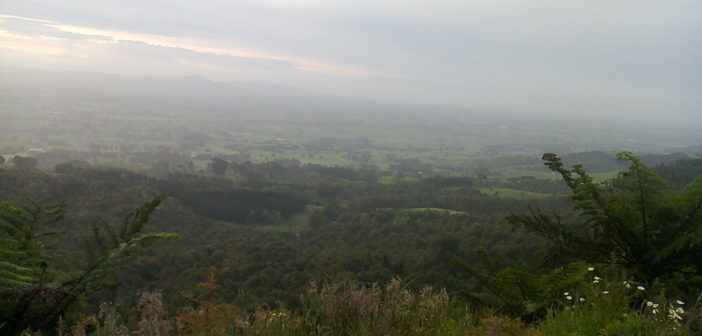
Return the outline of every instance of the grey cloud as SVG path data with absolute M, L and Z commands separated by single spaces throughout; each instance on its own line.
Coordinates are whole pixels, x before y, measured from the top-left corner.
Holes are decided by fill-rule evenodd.
M 295 64 L 291 62 L 269 59 L 246 57 L 199 52 L 184 48 L 161 46 L 139 41 L 122 40 L 115 43 L 103 44 L 96 46 L 105 52 L 114 54 L 114 56 L 131 54 L 145 59 L 149 58 L 158 59 L 164 61 L 180 59 L 189 59 L 196 62 L 206 63 L 211 65 L 227 67 L 247 67 L 271 70 L 292 69 Z M 14 34 L 24 36 L 42 36 L 66 39 L 69 43 L 82 42 L 86 40 L 114 41 L 112 37 L 104 35 L 81 34 L 60 30 L 50 23 L 18 18 L 2 18 L 2 29 Z
M 614 2 L 541 0 L 528 1 L 390 0 L 321 1 L 314 5 L 297 5 L 293 2 L 204 0 L 200 1 L 170 0 L 147 1 L 125 0 L 118 2 L 99 0 L 86 2 L 27 0 L 0 5 L 0 12 L 55 20 L 78 25 L 165 35 L 202 37 L 250 49 L 379 70 L 400 75 L 395 79 L 348 79 L 296 73 L 286 64 L 239 60 L 218 56 L 189 54 L 181 50 L 152 51 L 164 57 L 171 53 L 219 65 L 271 70 L 252 79 L 267 80 L 335 93 L 354 94 L 386 100 L 406 100 L 480 107 L 491 106 L 515 110 L 598 111 L 635 115 L 673 109 L 691 115 L 699 112 L 702 102 L 697 92 L 702 91 L 702 44 L 695 42 L 702 38 L 702 3 L 692 0 L 651 1 L 627 0 Z M 221 80 L 221 74 L 201 73 Z

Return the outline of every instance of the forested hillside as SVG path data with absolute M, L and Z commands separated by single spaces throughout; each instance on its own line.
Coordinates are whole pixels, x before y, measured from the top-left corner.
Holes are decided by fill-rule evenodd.
M 396 328 L 397 334 L 530 333 L 553 335 L 589 326 L 616 335 L 622 327 L 650 334 L 694 332 L 698 324 L 695 299 L 698 294 L 699 218 L 699 160 L 688 159 L 648 168 L 637 158 L 623 154 L 617 164 L 628 168 L 610 181 L 596 182 L 578 165 L 569 171 L 557 156 L 544 156 L 548 168 L 562 177 L 561 181 L 531 177 L 512 178 L 456 176 L 384 179 L 381 171 L 355 168 L 225 162 L 225 174 L 191 174 L 179 172 L 160 177 L 132 171 L 73 162 L 57 166 L 54 172 L 9 166 L 0 170 L 0 189 L 6 216 L 15 211 L 19 217 L 3 223 L 4 232 L 15 238 L 12 227 L 34 218 L 29 239 L 40 241 L 39 250 L 26 250 L 30 245 L 5 245 L 33 255 L 34 260 L 20 267 L 37 273 L 16 276 L 19 282 L 3 286 L 3 334 L 12 334 L 25 327 L 56 331 L 59 315 L 71 323 L 88 323 L 109 334 L 128 331 L 149 334 L 145 320 L 160 331 L 199 334 L 211 328 L 219 333 L 268 334 L 282 333 L 309 334 L 312 327 L 325 325 L 336 334 L 373 334 Z M 96 251 L 112 257 L 121 248 L 119 235 L 137 218 L 141 218 L 137 233 L 171 238 L 137 248 L 122 259 L 94 259 Z M 50 287 L 60 293 L 72 287 L 71 274 L 77 274 L 86 260 L 107 263 L 103 274 L 74 294 L 50 294 Z M 65 305 L 51 305 L 56 295 L 69 295 Z M 273 319 L 263 325 L 250 319 L 246 328 L 240 321 L 253 318 Z M 37 308 L 40 303 L 58 310 L 55 315 Z M 143 209 L 132 214 L 119 232 L 123 217 L 134 209 Z M 201 308 L 212 312 L 213 317 L 196 317 Z M 149 209 L 139 205 L 160 194 Z M 28 304 L 19 316 L 18 304 Z M 605 311 L 616 316 L 597 318 Z M 101 310 L 96 320 L 86 317 Z M 350 296 L 363 300 L 345 302 Z
M 128 286 L 120 289 L 124 295 L 148 288 L 160 288 L 174 294 L 203 280 L 209 267 L 223 267 L 226 262 L 232 263 L 222 281 L 237 299 L 250 306 L 282 300 L 289 305 L 297 305 L 296 298 L 310 280 L 323 281 L 328 278 L 366 282 L 387 281 L 397 277 L 411 281 L 416 289 L 430 284 L 455 290 L 463 289 L 467 280 L 452 273 L 449 263 L 452 257 L 468 258 L 476 248 L 488 249 L 511 265 L 520 264 L 524 250 L 536 250 L 536 239 L 509 233 L 503 219 L 509 212 L 525 209 L 528 203 L 540 204 L 548 208 L 564 208 L 564 202 L 555 196 L 532 199 L 494 197 L 480 192 L 479 182 L 468 178 L 433 178 L 415 181 L 384 184 L 374 182 L 374 173 L 347 169 L 325 175 L 319 166 L 286 168 L 290 172 L 266 179 L 236 183 L 216 177 L 176 175 L 163 179 L 153 178 L 129 171 L 109 168 L 88 168 L 63 174 L 50 174 L 39 171 L 15 169 L 2 170 L 0 187 L 6 198 L 61 199 L 70 206 L 60 225 L 66 232 L 52 243 L 80 254 L 82 246 L 68 243 L 84 235 L 91 224 L 106 219 L 115 221 L 152 195 L 165 194 L 168 198 L 150 221 L 151 230 L 181 233 L 182 240 L 155 249 L 129 272 Z M 267 165 L 250 167 L 255 172 L 265 172 Z M 314 176 L 306 181 L 299 176 Z

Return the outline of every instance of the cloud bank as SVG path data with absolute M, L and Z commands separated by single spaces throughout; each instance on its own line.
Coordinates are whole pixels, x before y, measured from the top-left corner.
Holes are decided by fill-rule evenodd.
M 702 44 L 696 42 L 702 37 L 702 3 L 691 1 L 568 1 L 440 0 L 434 1 L 402 0 L 371 1 L 311 0 L 185 1 L 181 0 L 119 1 L 96 0 L 87 2 L 27 0 L 0 4 L 0 61 L 7 65 L 75 69 L 149 75 L 202 75 L 216 80 L 272 82 L 336 94 L 381 100 L 454 105 L 502 110 L 568 113 L 616 114 L 634 117 L 680 116 L 697 117 L 702 106 Z

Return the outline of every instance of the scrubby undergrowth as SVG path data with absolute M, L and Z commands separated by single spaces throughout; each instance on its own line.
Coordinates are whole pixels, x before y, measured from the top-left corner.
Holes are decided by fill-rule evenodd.
M 104 303 L 97 314 L 85 317 L 80 322 L 70 326 L 62 325 L 58 333 L 64 335 L 287 335 L 537 335 L 593 335 L 697 335 L 702 321 L 699 308 L 695 304 L 656 295 L 632 282 L 609 281 L 593 274 L 593 282 L 579 284 L 577 292 L 564 292 L 562 300 L 541 319 L 527 323 L 520 319 L 503 315 L 494 310 L 472 311 L 452 301 L 444 290 L 437 291 L 429 288 L 416 292 L 406 289 L 398 279 L 384 285 L 330 284 L 319 287 L 311 282 L 308 291 L 301 296 L 303 307 L 294 310 L 270 309 L 265 306 L 253 311 L 242 309 L 233 305 L 206 299 L 220 289 L 214 282 L 204 282 L 191 294 L 187 294 L 193 305 L 173 310 L 166 309 L 161 292 L 142 293 L 138 305 L 119 315 L 124 307 Z

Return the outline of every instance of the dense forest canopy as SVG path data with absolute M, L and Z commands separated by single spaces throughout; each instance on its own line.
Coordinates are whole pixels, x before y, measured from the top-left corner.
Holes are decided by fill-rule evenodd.
M 54 261 L 61 254 L 91 261 L 97 251 L 111 255 L 103 246 L 112 236 L 128 238 L 129 233 L 115 234 L 119 226 L 100 223 L 112 218 L 116 221 L 151 195 L 164 194 L 141 211 L 150 213 L 146 236 L 170 237 L 175 234 L 182 238 L 144 249 L 142 255 L 109 272 L 111 281 L 71 297 L 93 305 L 103 301 L 136 303 L 136 292 L 158 289 L 166 303 L 174 307 L 191 304 L 189 293 L 201 283 L 216 281 L 218 291 L 208 294 L 208 298 L 254 309 L 263 305 L 276 309 L 298 309 L 307 303 L 298 296 L 312 283 L 388 283 L 402 278 L 409 291 L 426 287 L 445 288 L 456 304 L 497 306 L 510 302 L 504 311 L 523 315 L 525 302 L 516 303 L 500 292 L 516 287 L 508 275 L 516 269 L 535 296 L 528 299 L 546 310 L 559 296 L 541 289 L 534 277 L 544 276 L 541 281 L 564 281 L 549 274 L 552 268 L 580 262 L 618 267 L 647 287 L 664 288 L 682 298 L 693 294 L 698 251 L 696 233 L 699 206 L 697 160 L 688 159 L 657 165 L 650 171 L 640 159 L 625 153 L 619 158 L 629 160 L 630 168 L 608 181 L 596 182 L 578 165 L 568 171 L 557 156 L 545 155 L 547 166 L 564 178 L 560 181 L 547 177 L 426 176 L 412 179 L 397 174 L 389 182 L 382 171 L 359 168 L 324 167 L 312 164 L 240 163 L 225 161 L 227 174 L 174 172 L 165 177 L 77 162 L 57 165 L 55 173 L 24 167 L 10 167 L 0 170 L 0 189 L 7 200 L 5 214 L 23 199 L 47 200 L 17 214 L 12 225 L 30 225 L 38 234 L 50 228 L 62 234 L 36 238 L 52 250 L 22 248 L 33 255 L 15 268 L 4 290 L 70 284 L 65 279 L 79 270 L 59 270 Z M 566 196 L 571 190 L 576 209 L 591 218 L 578 225 L 579 216 L 570 211 Z M 42 211 L 56 215 L 45 224 L 26 222 Z M 582 276 L 583 266 L 562 274 L 565 278 Z M 84 239 L 95 241 L 90 249 L 70 242 Z M 619 227 L 610 216 L 635 221 Z M 45 326 L 55 327 L 55 315 L 48 315 Z M 542 310 L 531 310 L 528 319 L 539 318 Z M 51 260 L 49 268 L 37 267 L 39 261 Z M 630 234 L 651 234 L 650 238 L 630 238 Z M 51 205 L 50 199 L 63 201 L 58 209 Z M 642 230 L 641 221 L 652 223 Z M 503 298 L 493 302 L 492 295 Z

